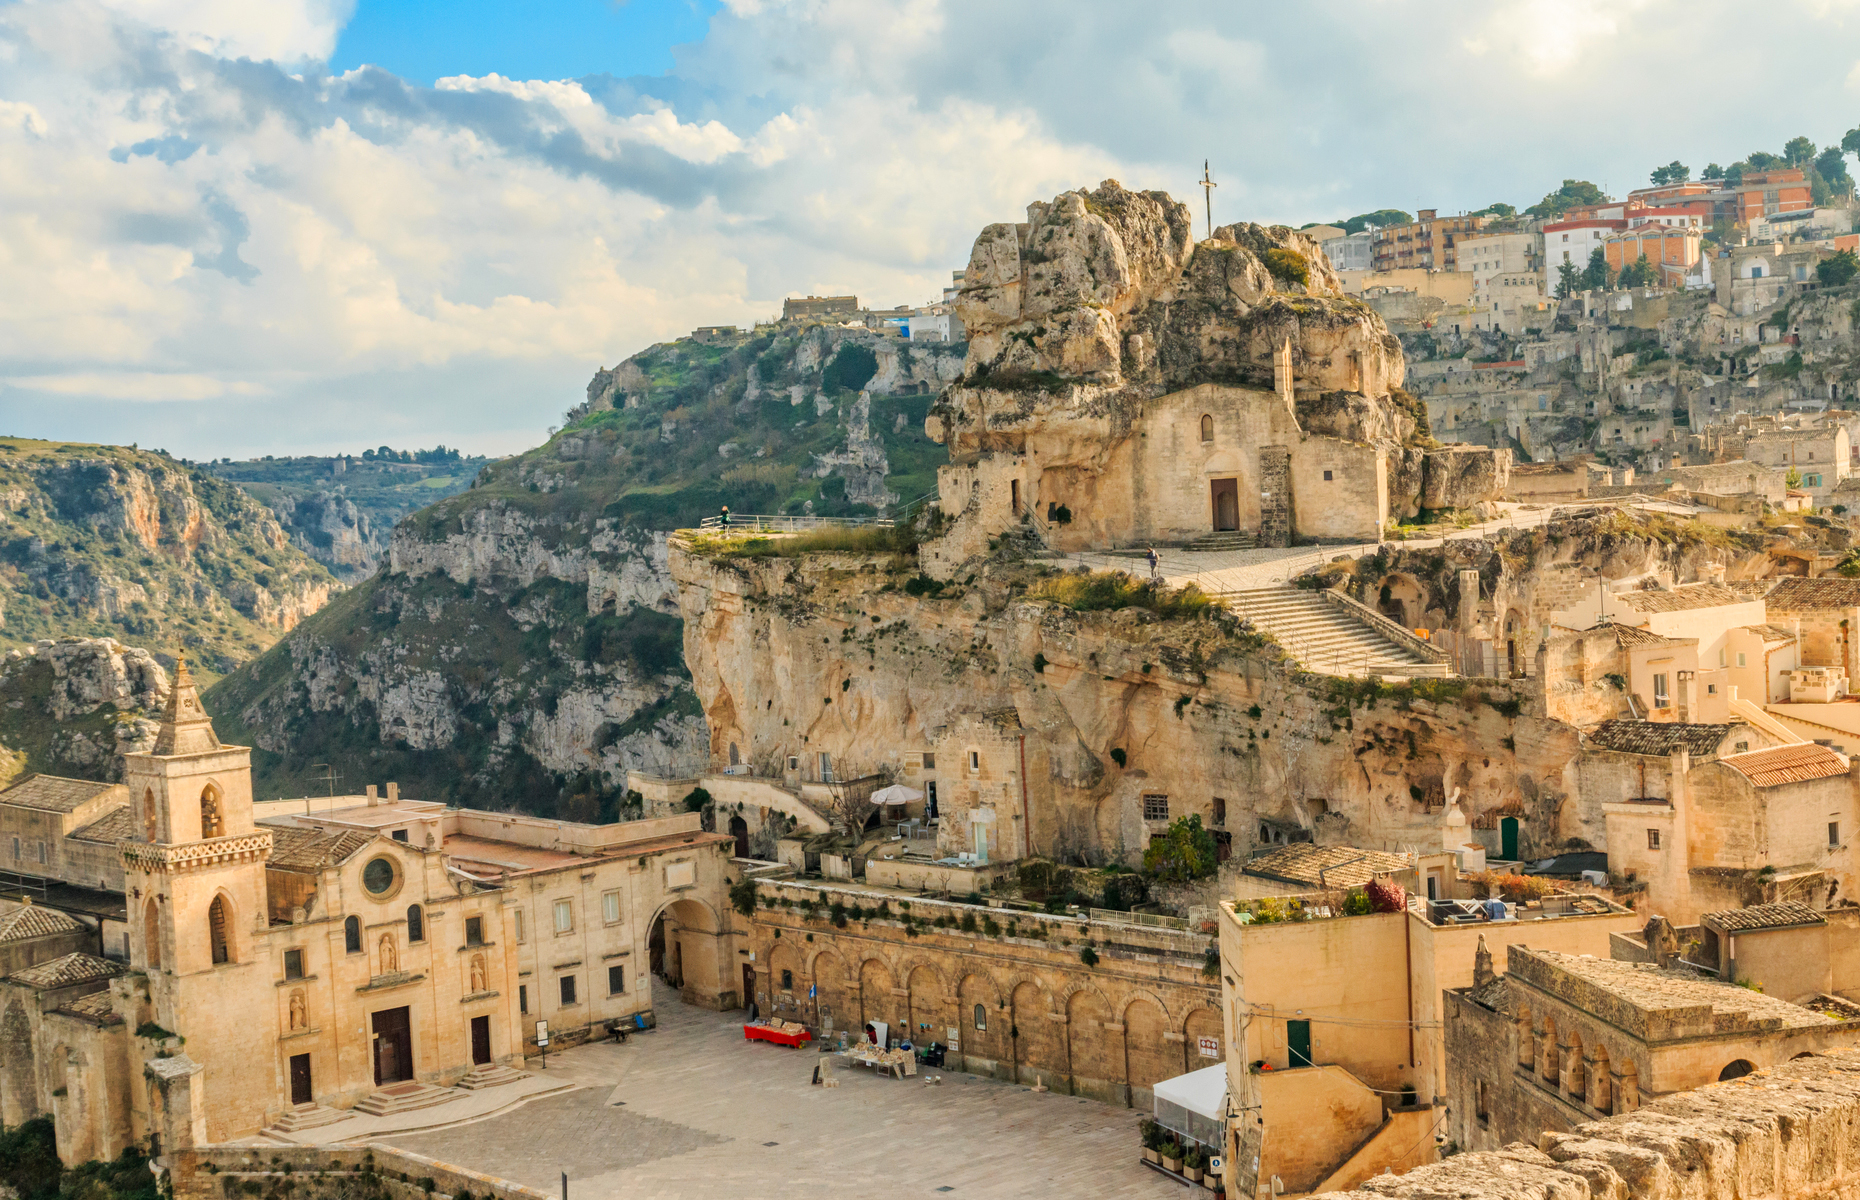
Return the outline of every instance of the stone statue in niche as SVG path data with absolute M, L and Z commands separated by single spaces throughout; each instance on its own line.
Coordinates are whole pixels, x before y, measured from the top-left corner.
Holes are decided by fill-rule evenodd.
M 379 942 L 379 973 L 383 975 L 394 973 L 398 970 L 398 962 L 397 949 L 391 933 L 384 933 Z
M 307 1028 L 307 1009 L 304 990 L 295 988 L 290 994 L 289 1003 L 289 1027 L 292 1032 Z
M 474 994 L 481 993 L 487 990 L 487 978 L 485 961 L 483 955 L 474 955 L 470 961 L 469 980 L 470 993 Z

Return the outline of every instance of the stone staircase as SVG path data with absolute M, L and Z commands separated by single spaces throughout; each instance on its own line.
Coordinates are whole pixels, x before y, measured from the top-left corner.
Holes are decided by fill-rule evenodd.
M 1334 675 L 1362 676 L 1446 677 L 1452 673 L 1447 665 L 1427 661 L 1313 591 L 1284 585 L 1221 593 L 1232 610 L 1272 637 L 1308 669 Z
M 517 1082 L 529 1078 L 528 1074 L 499 1064 L 483 1064 L 476 1067 L 455 1086 L 468 1090 L 478 1090 Z
M 1203 535 L 1186 544 L 1185 549 L 1196 552 L 1231 551 L 1257 548 L 1257 536 L 1255 531 L 1249 530 L 1216 532 Z
M 387 1116 L 435 1106 L 461 1097 L 461 1092 L 452 1088 L 443 1088 L 411 1081 L 390 1085 L 369 1095 L 356 1105 L 356 1111 L 375 1116 Z
M 307 1103 L 290 1108 L 270 1129 L 285 1133 L 294 1133 L 331 1124 L 352 1117 L 352 1112 L 331 1108 L 313 1103 Z

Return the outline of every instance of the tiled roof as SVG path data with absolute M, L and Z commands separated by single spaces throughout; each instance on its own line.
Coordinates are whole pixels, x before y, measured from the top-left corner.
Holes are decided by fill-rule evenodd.
M 1723 586 L 1747 599 L 1758 599 L 1766 597 L 1777 583 L 1777 579 L 1753 579 L 1749 580 L 1728 580 Z
M 73 832 L 70 836 L 77 839 L 113 845 L 133 837 L 135 832 L 131 807 L 126 803 L 111 810 L 103 817 L 87 826 Z
M 1794 640 L 1794 634 L 1789 627 L 1773 623 L 1767 623 L 1744 627 L 1749 631 L 1757 635 L 1767 643 L 1772 642 L 1789 642 Z
M 1713 753 L 1734 727 L 1729 724 L 1688 724 L 1621 719 L 1614 719 L 1604 722 L 1585 736 L 1591 745 L 1604 749 L 1633 754 L 1667 757 L 1680 748 L 1695 756 L 1705 756 Z
M 1670 590 L 1629 591 L 1615 594 L 1609 599 L 1641 613 L 1682 611 L 1745 603 L 1747 598 L 1726 587 L 1715 584 L 1693 584 Z
M 1811 743 L 1800 743 L 1728 756 L 1718 761 L 1746 776 L 1755 786 L 1764 787 L 1836 776 L 1847 773 L 1849 763 L 1843 756 L 1826 747 Z
M 1825 576 L 1817 578 L 1785 577 L 1767 595 L 1768 606 L 1773 610 L 1801 610 L 1836 609 L 1860 606 L 1860 579 L 1850 579 L 1839 576 Z
M 115 1011 L 111 993 L 106 989 L 75 998 L 54 1011 L 74 1016 L 100 1024 L 121 1024 L 121 1018 Z
M 112 978 L 123 973 L 125 968 L 120 964 L 79 951 L 14 972 L 9 978 L 33 987 L 54 988 L 95 980 Z
M 43 906 L 29 904 L 0 915 L 0 942 L 18 941 L 76 930 L 82 927 L 79 922 L 65 914 Z
M 1618 645 L 1626 648 L 1673 645 L 1674 640 L 1644 629 L 1614 623 L 1612 627 Z
M 1732 933 L 1825 924 L 1827 920 L 1821 913 L 1798 901 L 1781 901 L 1772 903 L 1707 913 L 1703 914 L 1703 920 L 1723 931 Z
M 337 832 L 291 826 L 266 824 L 273 834 L 273 851 L 266 865 L 277 869 L 309 872 L 322 870 L 340 863 L 359 851 L 373 839 L 373 834 L 352 830 Z
M 1246 874 L 1316 887 L 1356 887 L 1364 885 L 1379 874 L 1407 869 L 1411 865 L 1405 856 L 1390 853 L 1339 846 L 1320 847 L 1309 843 L 1298 843 L 1284 846 L 1247 863 Z
M 0 793 L 0 804 L 57 812 L 71 812 L 83 804 L 115 786 L 111 784 L 39 774 L 31 776 Z

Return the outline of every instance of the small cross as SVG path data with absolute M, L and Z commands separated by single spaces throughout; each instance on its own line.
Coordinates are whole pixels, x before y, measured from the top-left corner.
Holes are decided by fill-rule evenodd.
M 1204 189 L 1204 199 L 1206 203 L 1208 234 L 1211 239 L 1211 190 L 1219 186 L 1211 179 L 1208 160 L 1204 160 L 1204 176 L 1200 184 Z

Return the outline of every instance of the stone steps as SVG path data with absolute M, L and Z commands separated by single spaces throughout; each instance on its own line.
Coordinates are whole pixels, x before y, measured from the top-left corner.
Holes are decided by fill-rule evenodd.
M 331 1108 L 313 1103 L 297 1105 L 290 1109 L 270 1128 L 285 1133 L 294 1133 L 331 1124 L 352 1117 L 351 1112 Z
M 1255 531 L 1225 531 L 1206 534 L 1187 543 L 1186 549 L 1197 552 L 1227 551 L 1257 548 L 1257 536 Z
M 455 1086 L 468 1090 L 477 1090 L 509 1084 L 529 1078 L 528 1074 L 497 1064 L 484 1064 L 476 1067 Z
M 461 1097 L 459 1090 L 414 1082 L 404 1082 L 391 1085 L 369 1095 L 356 1105 L 356 1111 L 375 1116 L 387 1116 L 439 1105 Z
M 1264 588 L 1240 590 L 1222 594 L 1234 612 L 1252 621 L 1310 669 L 1344 675 L 1367 676 L 1442 677 L 1451 673 L 1446 665 L 1427 661 L 1316 594 L 1286 584 Z

